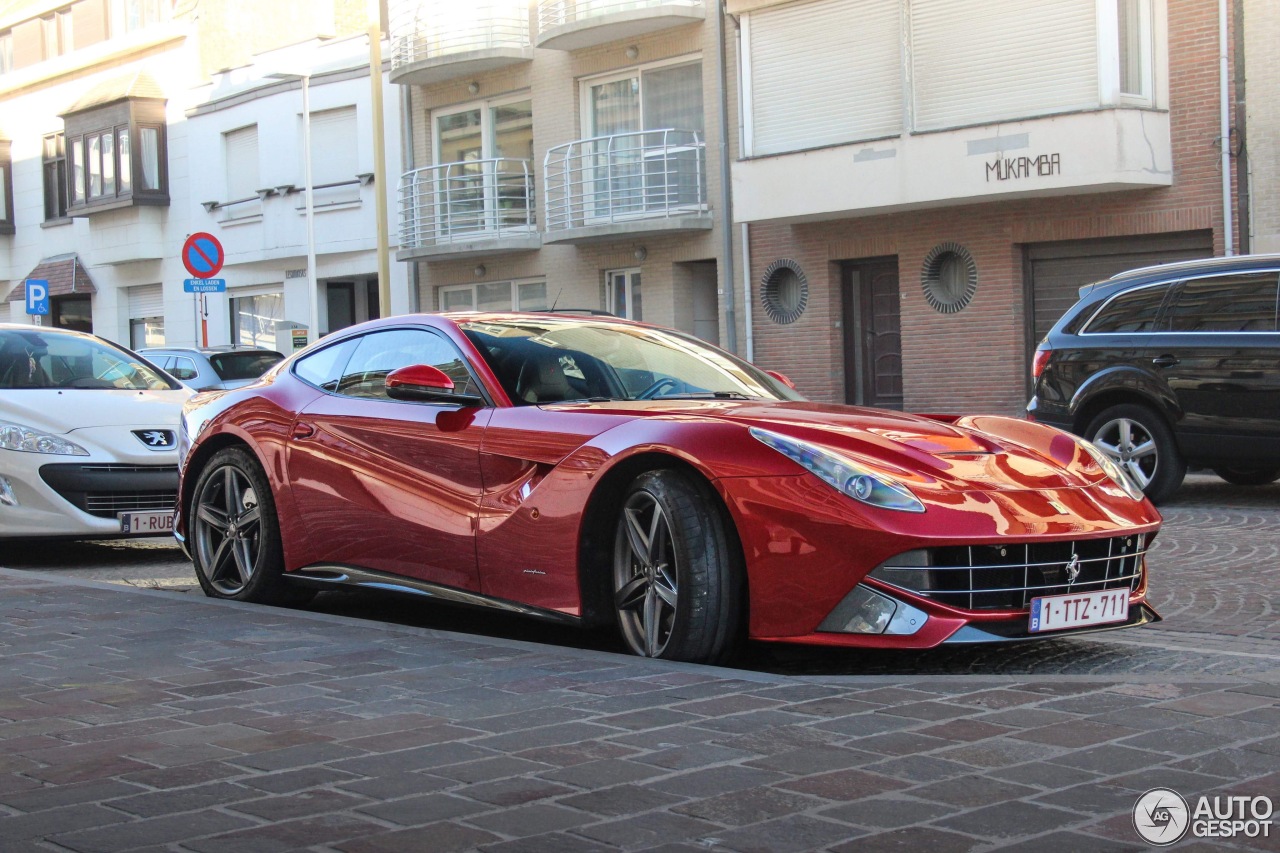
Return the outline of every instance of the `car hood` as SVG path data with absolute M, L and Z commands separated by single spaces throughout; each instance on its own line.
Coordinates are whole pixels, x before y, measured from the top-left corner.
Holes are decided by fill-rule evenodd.
M 1067 435 L 1038 424 L 1002 417 L 960 418 L 953 423 L 924 416 L 874 409 L 817 403 L 726 400 L 660 400 L 578 404 L 573 408 L 646 417 L 709 418 L 768 430 L 810 442 L 867 464 L 916 488 L 1006 490 L 1079 488 L 1095 484 L 1104 477 Z
M 167 426 L 177 427 L 182 405 L 193 393 L 189 388 L 173 390 L 151 390 L 143 391 L 96 389 L 28 389 L 6 392 L 0 402 L 0 418 L 54 434 L 66 434 L 82 428 L 109 426 L 131 426 L 144 427 Z

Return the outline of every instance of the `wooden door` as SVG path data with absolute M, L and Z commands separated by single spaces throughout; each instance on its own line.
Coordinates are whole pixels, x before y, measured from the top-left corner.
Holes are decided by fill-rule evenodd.
M 903 406 L 903 392 L 898 271 L 897 258 L 887 258 L 843 264 L 842 283 L 844 311 L 844 344 L 846 403 L 901 410 Z

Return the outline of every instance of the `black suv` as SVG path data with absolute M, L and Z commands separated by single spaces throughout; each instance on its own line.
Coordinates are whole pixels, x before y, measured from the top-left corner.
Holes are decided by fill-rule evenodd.
M 1280 254 L 1200 260 L 1139 269 L 1081 288 L 1081 299 L 1057 322 L 1035 352 L 1032 369 L 1035 385 L 1027 416 L 1087 437 L 1115 460 L 1156 503 L 1178 490 L 1188 465 L 1210 468 L 1230 483 L 1256 485 L 1280 479 Z

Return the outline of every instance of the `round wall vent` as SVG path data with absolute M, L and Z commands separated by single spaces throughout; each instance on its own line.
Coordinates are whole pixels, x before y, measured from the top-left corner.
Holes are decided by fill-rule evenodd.
M 762 299 L 765 311 L 774 322 L 780 324 L 789 324 L 795 322 L 804 312 L 809 298 L 807 279 L 801 267 L 792 259 L 779 259 L 770 264 L 766 269 L 762 280 Z
M 957 313 L 969 304 L 976 292 L 977 284 L 977 269 L 971 254 L 964 246 L 953 242 L 945 242 L 934 247 L 926 256 L 923 266 L 921 279 L 925 300 L 940 313 Z

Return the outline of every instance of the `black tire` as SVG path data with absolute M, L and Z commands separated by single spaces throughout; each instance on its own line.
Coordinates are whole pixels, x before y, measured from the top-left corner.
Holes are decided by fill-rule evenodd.
M 1086 437 L 1116 462 L 1135 482 L 1152 502 L 1158 504 L 1172 496 L 1180 486 L 1186 474 L 1186 462 L 1179 451 L 1171 429 L 1163 417 L 1148 407 L 1134 404 L 1122 404 L 1105 409 L 1091 421 L 1085 432 Z
M 283 578 L 283 557 L 278 521 L 269 482 L 257 459 L 246 449 L 233 447 L 217 451 L 202 470 L 192 493 L 189 530 L 190 546 L 199 583 L 207 596 L 232 600 L 279 605 L 303 603 L 314 596 L 314 591 L 291 583 Z
M 1228 465 L 1213 468 L 1214 473 L 1227 482 L 1235 485 L 1248 486 L 1266 485 L 1280 479 L 1280 468 L 1269 466 L 1257 466 Z
M 626 489 L 617 516 L 613 565 L 613 606 L 620 633 L 630 652 L 643 656 L 700 663 L 720 663 L 729 659 L 739 639 L 744 608 L 741 561 L 736 539 L 714 493 L 704 482 L 689 474 L 670 468 L 641 473 Z

